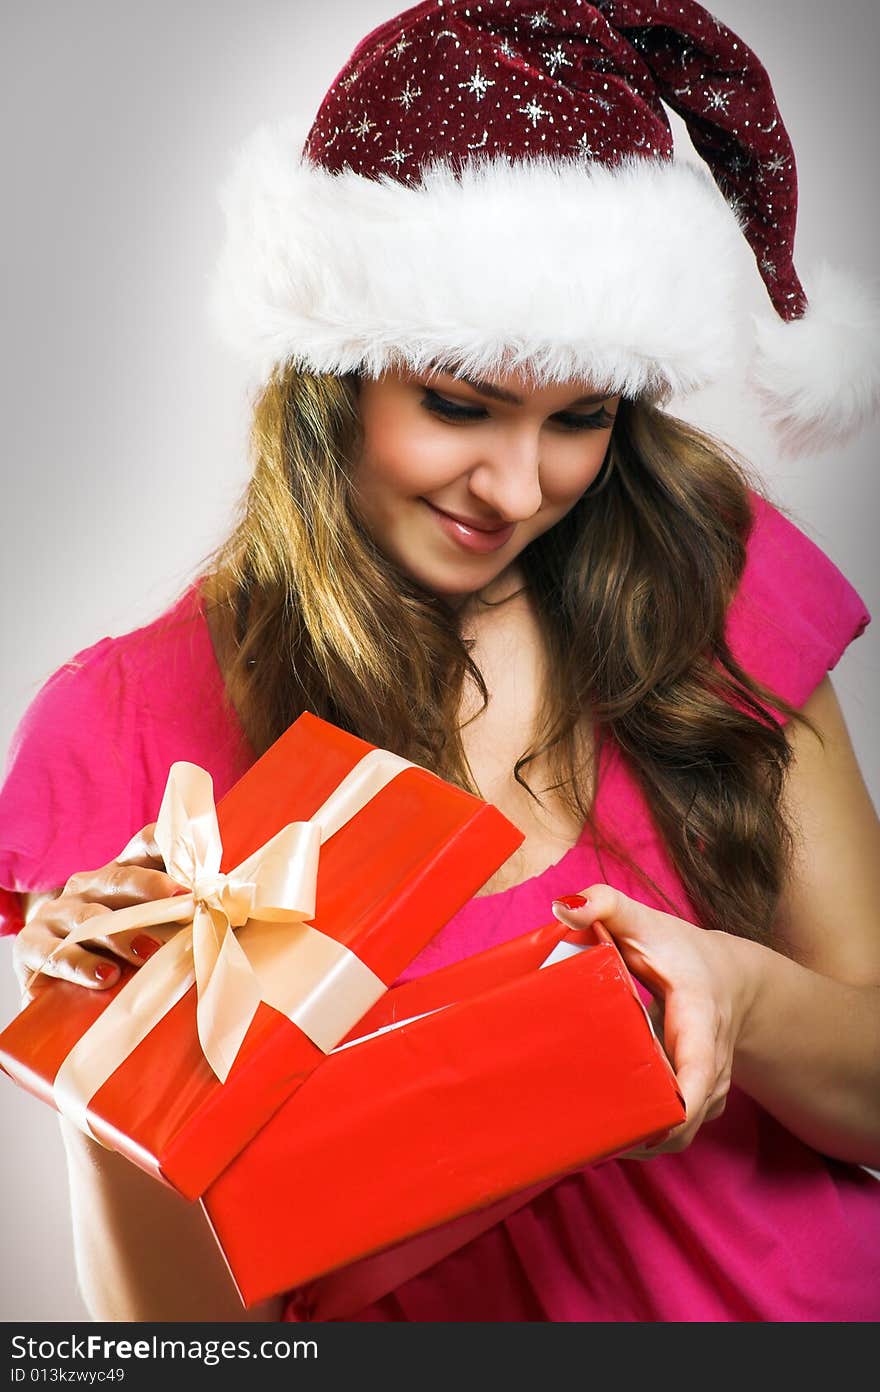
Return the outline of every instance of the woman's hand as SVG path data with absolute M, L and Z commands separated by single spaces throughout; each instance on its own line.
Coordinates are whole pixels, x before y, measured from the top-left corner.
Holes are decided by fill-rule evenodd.
M 48 977 L 56 977 L 97 990 L 115 985 L 120 975 L 119 959 L 138 967 L 157 950 L 177 926 L 151 928 L 149 934 L 136 930 L 111 936 L 101 931 L 110 921 L 96 922 L 95 936 L 87 941 L 98 950 L 76 943 L 50 961 L 46 960 L 72 930 L 94 916 L 97 920 L 109 909 L 117 909 L 174 895 L 184 889 L 165 872 L 161 853 L 154 839 L 155 822 L 136 834 L 116 859 L 96 870 L 73 874 L 57 897 L 44 900 L 19 932 L 13 944 L 13 964 L 25 1004 L 46 987 Z M 36 970 L 42 974 L 32 980 L 28 990 L 28 982 Z
M 686 1106 L 687 1118 L 657 1145 L 632 1149 L 623 1158 L 648 1159 L 665 1152 L 679 1152 L 689 1145 L 703 1123 L 720 1116 L 725 1108 L 737 1042 L 744 1028 L 758 989 L 756 956 L 743 950 L 751 945 L 723 933 L 701 929 L 684 920 L 646 906 L 606 884 L 596 884 L 579 894 L 554 901 L 553 914 L 570 927 L 583 929 L 599 919 L 613 939 L 628 969 L 655 997 L 648 1011 L 674 1070 Z

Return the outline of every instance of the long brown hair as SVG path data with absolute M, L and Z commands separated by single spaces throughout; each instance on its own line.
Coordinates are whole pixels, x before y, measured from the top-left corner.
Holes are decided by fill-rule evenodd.
M 794 841 L 782 813 L 782 788 L 792 755 L 782 727 L 762 703 L 815 727 L 738 665 L 724 638 L 724 619 L 744 566 L 751 519 L 749 488 L 761 491 L 745 464 L 712 438 L 653 405 L 621 399 L 602 474 L 564 518 L 524 549 L 519 559 L 545 634 L 548 675 L 538 730 L 515 764 L 514 777 L 540 802 L 522 773 L 540 753 L 550 759 L 560 799 L 604 841 L 592 813 L 596 787 L 580 765 L 580 738 L 588 718 L 599 742 L 614 739 L 641 786 L 674 866 L 704 926 L 767 942 Z M 450 604 L 419 585 L 379 550 L 353 504 L 352 469 L 360 444 L 356 381 L 279 367 L 255 403 L 252 434 L 253 470 L 232 532 L 208 559 L 205 572 L 230 637 L 223 665 L 227 698 L 257 755 L 262 753 L 305 709 L 436 772 L 442 777 L 479 795 L 463 748 L 458 720 L 463 682 L 469 677 L 485 702 L 489 694 Z

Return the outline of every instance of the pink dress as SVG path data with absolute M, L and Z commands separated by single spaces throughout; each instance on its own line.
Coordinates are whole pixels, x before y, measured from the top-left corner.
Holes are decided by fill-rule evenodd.
M 529 1204 L 353 1316 L 360 1321 L 872 1321 L 880 1317 L 880 1184 L 866 1170 L 826 1158 L 796 1139 L 747 1096 L 734 1088 L 725 1115 L 702 1128 L 689 1150 L 647 1161 L 607 1161 L 557 1183 Z M 220 705 L 223 686 L 195 585 L 160 619 L 122 637 L 101 639 L 52 675 L 26 710 L 10 747 L 0 799 L 0 925 L 7 934 L 21 926 L 20 893 L 61 886 L 72 873 L 112 859 L 136 830 L 155 819 L 170 762 L 191 759 L 211 771 L 219 799 L 254 759 L 238 725 Z M 757 498 L 747 568 L 728 615 L 728 638 L 744 667 L 799 707 L 871 618 L 858 594 L 824 553 L 777 510 Z M 547 922 L 552 898 L 603 881 L 665 909 L 614 856 L 597 857 L 585 836 L 559 862 L 528 882 L 467 903 L 402 975 L 407 979 Z M 692 922 L 697 918 L 656 834 L 647 805 L 616 749 L 608 749 L 599 772 L 596 815 Z M 309 1319 L 308 1301 L 293 1291 L 285 1304 L 285 1319 Z

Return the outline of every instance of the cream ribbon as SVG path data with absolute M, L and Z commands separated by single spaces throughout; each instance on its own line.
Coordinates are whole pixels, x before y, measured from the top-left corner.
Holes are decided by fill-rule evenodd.
M 226 875 L 220 872 L 222 848 L 210 774 L 196 765 L 180 761 L 171 766 L 154 834 L 169 873 L 192 892 L 107 912 L 107 925 L 99 914 L 72 930 L 47 959 L 51 961 L 69 945 L 99 936 L 175 923 L 183 926 L 133 975 L 67 1055 L 52 1085 L 57 1109 L 97 1141 L 86 1119 L 90 1099 L 195 982 L 197 990 L 197 1027 L 202 1050 L 220 1082 L 226 1080 L 261 1000 L 289 1018 L 325 1053 L 331 1050 L 387 989 L 387 985 L 347 947 L 313 927 L 320 847 L 402 771 L 416 765 L 378 747 L 364 755 L 309 821 L 289 824 Z

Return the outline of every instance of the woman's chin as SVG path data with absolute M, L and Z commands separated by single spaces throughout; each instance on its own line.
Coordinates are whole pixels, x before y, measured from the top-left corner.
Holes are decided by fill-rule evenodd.
M 429 566 L 418 562 L 415 557 L 410 560 L 398 554 L 398 563 L 420 586 L 451 604 L 460 603 L 495 579 L 497 571 L 484 566 L 461 563 L 453 567 Z
M 521 578 L 516 584 L 512 574 L 509 581 L 499 574 L 473 578 L 469 584 L 451 582 L 434 577 L 430 577 L 422 573 L 416 574 L 410 572 L 420 585 L 454 611 L 466 610 L 470 602 L 477 596 L 492 602 L 505 598 L 509 590 L 521 588 Z
M 394 548 L 394 560 L 419 585 L 453 607 L 459 607 L 475 595 L 480 594 L 492 599 L 501 598 L 511 589 L 521 589 L 523 579 L 518 562 L 519 552 L 513 557 L 500 558 L 502 554 L 465 556 L 450 559 L 449 563 L 428 554 L 428 548 L 423 549 L 398 546 Z
M 455 584 L 445 583 L 435 578 L 420 575 L 414 577 L 422 587 L 451 606 L 456 607 L 463 603 L 481 587 L 478 581 L 467 585 L 461 583 Z

